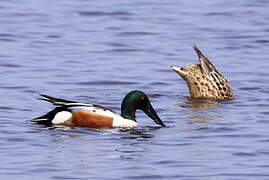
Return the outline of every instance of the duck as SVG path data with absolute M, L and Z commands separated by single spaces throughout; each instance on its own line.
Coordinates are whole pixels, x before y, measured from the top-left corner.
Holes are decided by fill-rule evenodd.
M 229 82 L 226 78 L 213 64 L 201 51 L 194 43 L 193 47 L 197 54 L 200 64 L 193 64 L 182 67 L 178 66 L 170 66 L 170 68 L 176 72 L 180 76 L 184 79 L 188 87 L 191 98 L 196 99 L 202 99 L 225 100 L 231 100 L 235 98 L 231 86 Z
M 121 115 L 108 108 L 102 106 L 91 104 L 73 101 L 57 98 L 43 94 L 39 94 L 42 96 L 39 99 L 47 101 L 51 103 L 56 107 L 45 115 L 29 120 L 32 122 L 49 126 L 57 125 L 64 126 L 68 126 L 73 128 L 77 127 L 96 128 L 133 128 L 137 126 L 136 115 L 136 110 L 141 110 L 158 125 L 165 126 L 163 122 L 159 117 L 153 107 L 147 95 L 143 92 L 139 90 L 135 90 L 128 93 L 124 98 L 121 105 Z

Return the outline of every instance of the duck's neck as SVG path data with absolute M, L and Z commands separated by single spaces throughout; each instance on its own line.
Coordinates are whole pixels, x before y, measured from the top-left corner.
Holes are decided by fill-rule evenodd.
M 131 102 L 127 100 L 123 100 L 122 104 L 121 105 L 121 115 L 123 118 L 132 120 L 136 121 L 135 118 L 135 112 L 136 110 L 133 104 L 132 102 L 131 104 Z

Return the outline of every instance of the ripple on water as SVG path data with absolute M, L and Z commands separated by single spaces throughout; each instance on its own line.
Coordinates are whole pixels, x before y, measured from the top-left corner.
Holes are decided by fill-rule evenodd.
M 17 64 L 9 63 L 2 63 L 0 64 L 2 67 L 11 68 L 21 68 L 22 66 Z
M 257 43 L 263 45 L 264 44 L 268 44 L 269 43 L 269 39 L 258 39 L 260 40 L 255 40 L 254 43 Z
M 104 81 L 87 81 L 75 83 L 78 85 L 87 86 L 91 85 L 94 86 L 115 85 L 133 85 L 138 84 L 137 82 L 125 81 L 106 81 L 102 80 Z
M 121 32 L 117 34 L 117 36 L 122 37 L 126 36 L 127 37 L 135 37 L 144 36 L 148 36 L 152 35 L 152 36 L 160 34 L 158 33 L 151 32 L 141 31 L 131 31 L 129 32 Z
M 82 16 L 91 16 L 95 17 L 106 16 L 110 17 L 110 16 L 114 17 L 112 16 L 132 16 L 133 14 L 129 12 L 119 11 L 110 12 L 98 11 L 79 11 L 78 14 Z

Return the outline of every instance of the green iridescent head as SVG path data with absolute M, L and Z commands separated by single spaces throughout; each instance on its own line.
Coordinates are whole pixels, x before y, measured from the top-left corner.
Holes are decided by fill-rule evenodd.
M 122 102 L 121 109 L 121 113 L 122 117 L 136 121 L 135 118 L 135 113 L 137 109 L 143 110 L 145 114 L 147 114 L 152 120 L 153 118 L 154 122 L 160 125 L 165 126 L 161 119 L 158 116 L 151 104 L 148 97 L 147 96 L 144 92 L 138 90 L 134 90 L 134 91 L 129 92 L 125 97 Z

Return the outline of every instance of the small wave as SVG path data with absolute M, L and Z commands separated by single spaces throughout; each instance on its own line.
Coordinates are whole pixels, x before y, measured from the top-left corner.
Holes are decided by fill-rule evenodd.
M 86 86 L 93 85 L 131 85 L 138 84 L 137 82 L 123 81 L 87 81 L 83 82 L 79 82 L 75 84 L 82 85 L 88 85 Z
M 78 15 L 85 16 L 129 16 L 133 15 L 132 13 L 121 11 L 110 12 L 96 11 L 82 11 L 78 12 L 80 14 Z

